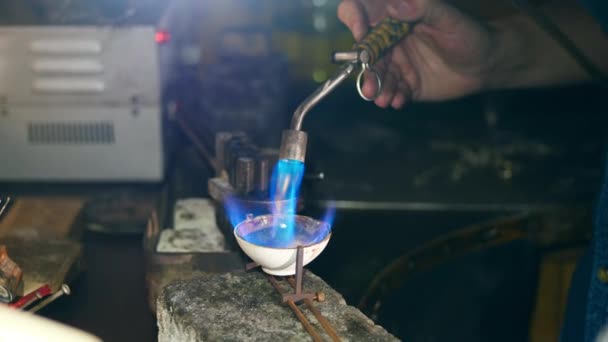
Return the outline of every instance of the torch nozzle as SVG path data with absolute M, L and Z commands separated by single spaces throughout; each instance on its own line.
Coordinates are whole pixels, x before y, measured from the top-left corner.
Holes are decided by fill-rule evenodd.
M 299 161 L 303 163 L 305 159 L 307 142 L 307 134 L 302 131 L 289 129 L 291 130 L 283 130 L 279 154 L 279 160 L 284 160 L 282 159 Z

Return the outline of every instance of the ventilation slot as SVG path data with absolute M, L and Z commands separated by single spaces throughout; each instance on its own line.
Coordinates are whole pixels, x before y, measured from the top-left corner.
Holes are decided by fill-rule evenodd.
M 111 144 L 115 142 L 114 125 L 110 122 L 63 122 L 59 123 L 53 122 L 47 122 L 43 123 L 28 123 L 28 141 L 33 144 Z

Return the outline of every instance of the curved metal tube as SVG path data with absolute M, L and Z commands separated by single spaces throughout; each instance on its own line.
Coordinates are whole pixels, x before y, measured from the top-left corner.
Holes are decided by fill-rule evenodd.
M 301 128 L 305 115 L 321 100 L 332 91 L 340 84 L 349 77 L 356 67 L 356 63 L 347 63 L 338 70 L 331 78 L 326 81 L 301 103 L 295 111 L 292 117 L 291 125 L 291 129 L 299 131 Z

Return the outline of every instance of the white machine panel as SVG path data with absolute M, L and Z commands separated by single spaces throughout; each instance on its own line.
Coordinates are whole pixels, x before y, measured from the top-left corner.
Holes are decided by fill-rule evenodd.
M 159 181 L 163 178 L 164 164 L 158 58 L 153 27 L 130 27 L 38 26 L 34 27 L 0 27 L 0 161 L 0 180 L 85 181 Z
M 128 27 L 42 26 L 40 27 L 0 27 L 0 93 L 9 103 L 108 103 L 129 102 L 135 95 L 140 103 L 159 103 L 159 72 L 157 49 L 154 37 L 155 31 L 153 27 Z M 81 84 L 86 91 L 79 90 Z
M 74 107 L 57 109 L 22 106 L 11 110 L 8 116 L 0 117 L 0 139 L 11 143 L 0 143 L 0 156 L 3 161 L 0 171 L 0 180 L 23 180 L 92 181 L 101 180 L 124 181 L 156 181 L 162 179 L 163 171 L 162 145 L 157 108 L 143 108 L 137 115 L 133 115 L 129 107 L 104 108 L 84 107 Z M 44 116 L 39 115 L 43 110 Z

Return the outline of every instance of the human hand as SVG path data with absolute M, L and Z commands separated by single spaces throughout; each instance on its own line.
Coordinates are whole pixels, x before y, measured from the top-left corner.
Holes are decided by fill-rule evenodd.
M 357 41 L 363 38 L 370 26 L 374 26 L 386 17 L 408 21 L 417 21 L 412 31 L 374 66 L 381 76 L 383 84 L 381 94 L 374 100 L 377 105 L 384 108 L 391 106 L 396 109 L 403 107 L 405 103 L 411 100 L 443 100 L 462 96 L 479 91 L 484 87 L 484 77 L 493 68 L 492 53 L 496 38 L 493 31 L 488 27 L 476 21 L 445 2 L 438 0 L 343 0 L 338 7 L 338 17 L 351 31 Z M 372 97 L 376 92 L 376 83 L 372 77 L 366 77 L 363 87 L 363 93 L 368 97 Z

